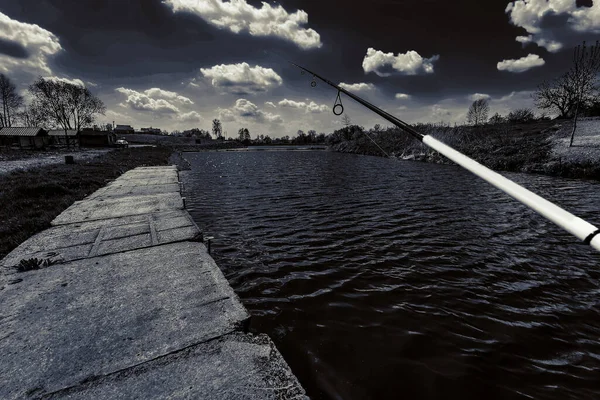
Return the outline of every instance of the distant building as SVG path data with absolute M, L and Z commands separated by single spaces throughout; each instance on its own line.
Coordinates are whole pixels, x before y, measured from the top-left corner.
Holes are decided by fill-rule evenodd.
M 56 130 L 49 130 L 48 133 L 49 137 L 49 141 L 51 145 L 62 146 L 79 146 L 79 132 L 75 130 L 67 130 L 65 134 L 65 129 L 61 130 L 60 129 Z
M 34 149 L 45 148 L 49 143 L 49 139 L 47 131 L 42 128 L 14 127 L 4 127 L 0 129 L 0 145 L 5 146 L 17 146 L 21 148 Z
M 112 132 L 107 131 L 95 130 L 91 128 L 86 128 L 79 132 L 79 139 L 81 147 L 107 147 L 114 146 L 116 142 L 116 134 Z
M 131 134 L 135 133 L 135 131 L 133 127 L 129 125 L 116 125 L 113 131 L 114 131 L 115 134 Z
M 143 133 L 152 134 L 161 134 L 161 129 L 157 128 L 154 128 L 150 127 L 148 128 L 141 128 L 141 132 Z

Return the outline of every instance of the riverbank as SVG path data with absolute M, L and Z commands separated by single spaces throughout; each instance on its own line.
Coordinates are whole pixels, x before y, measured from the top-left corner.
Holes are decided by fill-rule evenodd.
M 455 127 L 427 125 L 420 125 L 419 131 L 433 136 L 491 169 L 503 171 L 533 173 L 572 178 L 600 180 L 600 120 L 592 118 L 579 120 L 573 148 L 568 146 L 572 125 L 571 121 L 540 121 L 524 124 L 511 125 L 507 124 L 489 125 L 478 127 L 461 126 Z M 399 159 L 448 164 L 453 163 L 400 130 L 390 130 L 385 132 L 370 133 L 377 145 L 363 134 L 355 135 L 352 140 L 342 141 L 331 146 L 331 150 L 339 152 L 379 156 L 385 156 L 384 152 Z
M 0 353 L 7 356 L 0 359 L 1 399 L 44 398 L 94 399 L 131 398 L 200 398 L 213 399 L 236 398 L 305 398 L 304 391 L 268 335 L 248 333 L 250 316 L 203 244 L 201 231 L 185 209 L 177 168 L 173 166 L 136 168 L 125 173 L 105 187 L 74 203 L 51 222 L 51 227 L 26 240 L 0 262 Z
M 172 149 L 164 147 L 145 147 L 141 148 L 117 149 L 99 155 L 92 159 L 81 159 L 75 154 L 75 164 L 58 164 L 40 166 L 25 170 L 20 170 L 0 175 L 0 222 L 0 259 L 30 236 L 49 227 L 52 220 L 75 201 L 80 200 L 130 169 L 141 166 L 167 165 L 172 154 Z

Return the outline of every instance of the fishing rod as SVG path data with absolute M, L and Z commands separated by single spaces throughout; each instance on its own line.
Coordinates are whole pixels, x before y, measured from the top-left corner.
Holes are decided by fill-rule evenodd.
M 316 73 L 288 60 L 288 62 L 301 69 L 302 73 L 310 73 L 313 78 L 310 86 L 315 87 L 317 78 L 338 90 L 337 96 L 333 108 L 333 113 L 338 116 L 342 114 L 344 109 L 341 100 L 340 93 L 343 93 L 411 135 L 423 143 L 494 186 L 527 206 L 578 238 L 585 244 L 591 246 L 600 252 L 600 229 L 584 220 L 572 214 L 551 202 L 497 173 L 429 135 L 423 135 L 408 124 L 356 95 L 351 93 Z

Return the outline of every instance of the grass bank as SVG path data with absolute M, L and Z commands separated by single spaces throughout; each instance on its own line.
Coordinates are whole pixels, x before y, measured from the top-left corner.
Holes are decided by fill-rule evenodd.
M 0 176 L 0 258 L 2 258 L 22 242 L 34 234 L 49 227 L 52 220 L 75 201 L 82 199 L 128 170 L 140 166 L 167 165 L 173 149 L 162 147 L 144 147 L 141 148 L 117 149 L 91 160 L 69 165 L 64 164 L 50 165 L 22 171 L 17 171 Z
M 554 176 L 600 180 L 600 157 L 593 156 L 600 150 L 599 144 L 589 143 L 568 148 L 568 143 L 563 139 L 570 135 L 571 121 L 538 121 L 524 124 L 500 124 L 475 127 L 469 126 L 448 126 L 428 124 L 422 124 L 415 126 L 419 132 L 433 136 L 491 169 L 502 171 L 536 173 Z M 401 159 L 438 163 L 452 164 L 449 160 L 397 128 L 380 131 L 363 132 L 356 129 L 350 134 L 340 135 L 340 140 L 330 147 L 334 151 L 379 156 L 384 156 L 384 152 Z M 567 148 L 568 156 L 565 156 L 565 150 L 557 151 L 563 147 Z M 581 136 L 575 136 L 581 140 Z

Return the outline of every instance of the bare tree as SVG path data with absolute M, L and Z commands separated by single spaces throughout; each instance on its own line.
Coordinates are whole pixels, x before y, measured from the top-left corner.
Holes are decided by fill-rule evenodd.
M 551 82 L 545 82 L 541 84 L 533 95 L 535 103 L 538 108 L 557 112 L 561 118 L 573 117 L 573 127 L 569 145 L 571 148 L 576 128 L 578 115 L 581 108 L 591 105 L 598 96 L 598 74 L 600 70 L 600 45 L 598 41 L 594 45 L 588 48 L 584 43 L 575 47 L 571 68 L 563 75 Z
M 572 132 L 569 147 L 572 147 L 576 127 L 579 109 L 581 105 L 589 104 L 593 99 L 597 93 L 598 89 L 597 83 L 600 70 L 600 45 L 598 41 L 591 48 L 587 49 L 584 41 L 582 46 L 577 46 L 574 52 L 573 63 L 570 73 L 573 77 L 572 79 L 575 83 L 575 111 Z
M 473 124 L 476 126 L 487 121 L 488 117 L 489 107 L 488 100 L 483 98 L 474 101 L 469 108 L 467 115 L 467 119 L 468 123 Z
M 2 111 L 0 117 L 0 127 L 11 127 L 13 123 L 18 117 L 18 111 L 24 102 L 22 97 L 17 93 L 16 86 L 12 83 L 8 77 L 3 74 L 0 74 L 0 102 L 2 106 Z
M 97 114 L 104 114 L 106 109 L 102 101 L 90 92 L 87 88 L 62 81 L 48 80 L 40 77 L 29 87 L 29 91 L 34 99 L 30 107 L 45 120 L 47 125 L 61 128 L 65 130 L 65 139 L 69 147 L 69 142 L 67 131 L 72 129 L 79 130 L 83 127 L 90 126 L 94 121 Z
M 342 122 L 346 127 L 350 126 L 352 122 L 351 123 L 351 119 L 345 112 L 344 115 L 342 118 Z
M 17 115 L 17 117 L 24 126 L 29 127 L 45 127 L 47 122 L 45 117 L 41 111 L 40 107 L 36 107 L 36 106 L 32 104 L 30 105 L 26 105 Z
M 216 138 L 217 139 L 219 139 L 222 135 L 222 125 L 219 119 L 214 119 L 212 122 L 212 131 Z

